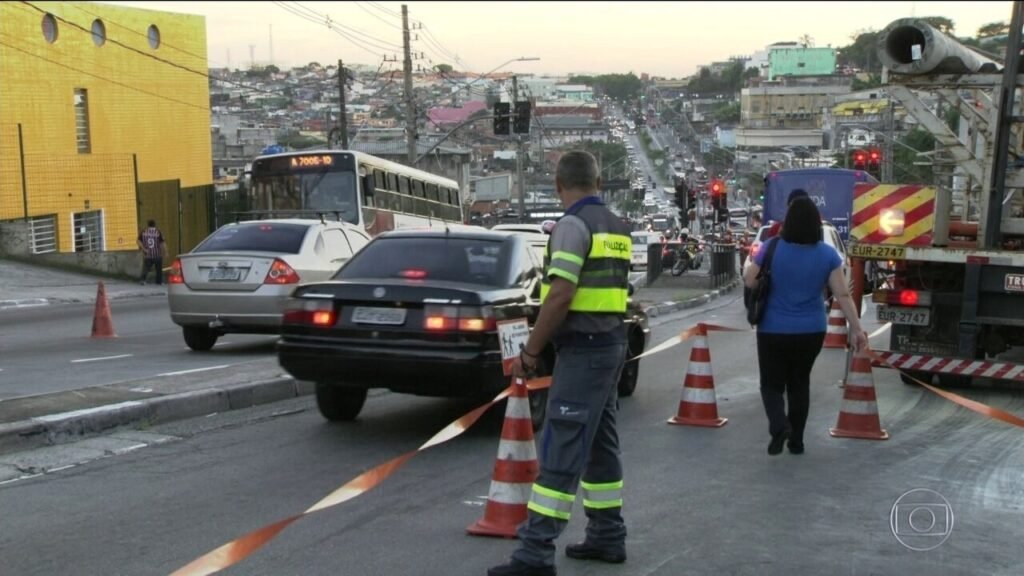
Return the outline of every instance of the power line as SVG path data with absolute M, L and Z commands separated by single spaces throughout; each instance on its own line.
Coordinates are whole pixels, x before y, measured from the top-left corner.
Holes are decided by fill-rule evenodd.
M 362 5 L 362 2 L 356 1 L 355 5 L 371 16 L 379 20 L 389 26 L 401 30 L 401 25 L 399 25 L 394 23 L 375 13 L 368 8 Z
M 395 17 L 401 17 L 400 13 L 385 7 L 376 2 L 371 1 L 367 1 L 366 3 L 383 12 L 391 15 Z
M 0 41 L 0 45 L 64 68 L 88 76 L 120 86 L 127 89 L 172 102 L 205 111 L 211 110 L 208 106 L 202 106 L 149 91 L 86 71 L 34 53 L 5 42 Z
M 268 94 L 280 96 L 286 96 L 281 92 L 269 90 L 221 78 L 214 77 L 206 72 L 200 71 L 145 52 L 136 48 L 125 44 L 115 39 L 107 38 L 107 41 L 144 57 L 149 58 L 181 70 L 206 78 L 234 85 L 245 89 Z M 92 36 L 92 31 L 74 22 L 72 22 L 60 16 L 51 15 L 56 19 L 72 27 Z M 50 14 L 29 2 L 23 0 L 22 3 L 43 14 Z
M 346 39 L 358 48 L 374 56 L 383 57 L 382 52 L 387 52 L 389 48 L 380 46 L 375 44 L 370 41 L 360 40 L 335 27 L 329 19 L 321 20 L 283 2 L 272 2 L 277 6 L 294 15 L 315 24 L 326 26 L 331 31 Z M 370 45 L 374 50 L 366 47 L 366 45 Z
M 367 38 L 369 42 L 373 42 L 389 46 L 395 48 L 401 48 L 402 45 L 388 41 L 369 34 L 355 28 L 342 24 L 333 18 L 328 14 L 324 13 L 320 13 L 308 7 L 297 1 L 293 1 L 294 5 L 307 12 L 326 21 L 331 25 L 341 28 L 350 32 Z

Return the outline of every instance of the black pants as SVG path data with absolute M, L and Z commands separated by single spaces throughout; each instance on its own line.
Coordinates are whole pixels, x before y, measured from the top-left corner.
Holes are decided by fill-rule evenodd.
M 801 445 L 809 409 L 809 395 L 810 375 L 815 361 L 822 348 L 825 333 L 785 334 L 759 333 L 757 339 L 761 394 L 768 420 L 770 434 L 775 435 L 783 431 L 788 425 L 791 429 L 791 442 Z M 787 418 L 786 399 L 790 407 Z
M 155 268 L 155 282 L 157 285 L 161 285 L 163 280 L 162 269 L 162 260 L 161 256 L 156 258 L 144 258 L 144 263 L 142 273 L 140 280 L 141 282 L 145 282 L 151 268 Z

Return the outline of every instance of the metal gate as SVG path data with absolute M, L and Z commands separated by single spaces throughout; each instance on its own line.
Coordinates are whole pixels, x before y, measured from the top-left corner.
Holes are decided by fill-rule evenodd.
M 58 228 L 56 215 L 48 215 L 44 216 L 34 217 L 29 219 L 29 237 L 31 254 L 41 254 L 57 252 L 58 248 Z
M 104 250 L 102 209 L 97 211 L 79 212 L 73 214 L 73 226 L 74 252 L 98 252 Z

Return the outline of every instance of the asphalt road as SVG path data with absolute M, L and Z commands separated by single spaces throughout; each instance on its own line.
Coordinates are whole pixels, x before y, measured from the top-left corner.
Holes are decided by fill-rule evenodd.
M 196 353 L 186 348 L 179 328 L 171 322 L 166 297 L 156 296 L 111 301 L 111 315 L 118 338 L 94 339 L 90 337 L 94 313 L 93 304 L 64 304 L 0 311 L 0 399 L 55 392 L 205 368 L 228 366 L 274 354 L 273 337 L 237 335 L 224 336 L 211 353 Z
M 806 455 L 766 456 L 767 427 L 758 392 L 752 332 L 712 333 L 710 343 L 720 414 L 730 419 L 726 427 L 713 429 L 667 426 L 665 420 L 676 413 L 688 345 L 645 359 L 636 396 L 621 401 L 620 432 L 625 465 L 629 561 L 620 567 L 570 561 L 561 555 L 561 545 L 581 538 L 584 518 L 579 503 L 559 549 L 558 568 L 561 575 L 775 575 L 811 574 L 1018 575 L 1024 562 L 1022 508 L 1024 500 L 1024 433 L 956 407 L 930 393 L 901 384 L 893 372 L 875 370 L 882 422 L 893 437 L 885 442 L 832 439 L 826 430 L 837 422 L 843 351 L 824 350 L 815 368 Z M 471 407 L 463 403 L 387 394 L 371 397 L 358 422 L 342 425 L 325 424 L 308 398 L 152 429 L 169 442 L 0 486 L 0 539 L 4 575 L 97 574 L 167 574 L 235 537 L 301 511 L 363 471 L 414 448 Z M 224 573 L 255 575 L 479 575 L 512 552 L 514 541 L 467 537 L 464 528 L 482 516 L 502 420 L 497 409 L 461 437 L 417 456 L 376 489 L 342 505 L 301 519 L 258 553 Z M 931 535 L 951 528 L 949 537 L 918 537 L 938 548 L 915 553 L 896 540 L 889 520 L 900 495 L 915 489 L 932 489 L 948 500 L 953 516 L 935 506 L 897 509 L 898 526 L 935 517 Z M 743 327 L 739 302 L 726 298 L 690 316 L 655 327 L 656 343 L 701 320 Z M 975 389 L 971 397 L 1023 414 L 1024 399 L 1006 392 Z

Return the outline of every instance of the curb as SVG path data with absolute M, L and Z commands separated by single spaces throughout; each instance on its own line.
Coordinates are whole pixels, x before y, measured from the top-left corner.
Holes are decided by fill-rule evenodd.
M 51 303 L 49 299 L 43 298 L 33 298 L 29 299 L 16 299 L 0 300 L 0 309 L 11 308 L 22 308 L 44 306 Z
M 697 297 L 677 302 L 667 302 L 649 306 L 643 310 L 651 318 L 655 318 L 694 308 L 708 303 L 733 290 L 740 284 L 740 280 L 737 279 L 724 286 Z
M 312 394 L 315 388 L 314 383 L 297 381 L 290 377 L 280 377 L 268 380 L 168 395 L 31 418 L 23 421 L 0 424 L 0 454 L 73 442 L 85 437 L 110 431 L 116 428 L 141 424 L 153 425 L 251 407 Z

